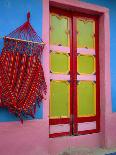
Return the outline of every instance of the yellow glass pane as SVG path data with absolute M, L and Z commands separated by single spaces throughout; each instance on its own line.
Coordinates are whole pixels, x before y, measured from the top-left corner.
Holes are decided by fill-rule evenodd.
M 84 18 L 80 18 L 78 19 L 77 20 L 77 33 L 78 31 L 77 36 L 77 47 L 80 48 L 86 48 L 95 49 L 95 35 L 94 37 L 95 31 L 95 21 L 91 19 Z
M 96 70 L 95 59 L 95 57 L 91 55 L 78 55 L 77 58 L 77 71 L 80 75 L 85 74 L 94 74 Z
M 95 116 L 96 114 L 96 84 L 94 82 L 90 81 L 80 81 L 77 86 L 77 90 L 78 94 L 77 92 L 78 107 L 77 109 L 78 113 L 78 117 L 84 117 Z
M 50 68 L 51 72 L 57 74 L 57 73 L 60 74 L 65 74 L 69 73 L 70 63 L 69 55 L 65 53 L 51 52 L 50 55 Z
M 54 45 L 63 46 L 69 46 L 69 18 L 64 16 L 61 16 L 57 14 L 53 14 L 53 12 L 50 17 L 50 44 Z
M 70 103 L 70 86 L 69 82 L 65 81 L 54 81 L 54 80 L 50 82 L 50 118 L 68 118 L 70 113 L 69 105 Z

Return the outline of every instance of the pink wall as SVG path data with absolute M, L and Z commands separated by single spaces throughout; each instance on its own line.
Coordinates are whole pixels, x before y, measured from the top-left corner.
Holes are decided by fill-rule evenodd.
M 49 149 L 50 155 L 57 155 L 57 154 L 62 152 L 66 150 L 67 149 L 72 148 L 87 147 L 91 148 L 100 147 L 101 142 L 100 141 L 100 135 L 98 134 L 89 134 L 91 135 L 75 136 L 69 137 L 53 138 L 49 140 Z
M 107 146 L 108 148 L 115 147 L 116 147 L 116 113 L 112 113 L 109 118 L 107 124 L 107 137 L 106 142 L 107 140 Z
M 26 121 L 22 126 L 22 124 L 18 122 L 6 123 L 1 123 L 0 128 L 0 155 L 48 155 L 48 122 L 47 122 L 44 120 L 37 120 L 35 121 Z

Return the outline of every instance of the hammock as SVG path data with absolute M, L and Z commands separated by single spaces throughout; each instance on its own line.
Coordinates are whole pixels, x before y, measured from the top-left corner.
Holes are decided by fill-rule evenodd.
M 2 50 L 2 53 L 0 57 L 0 87 L 1 100 L 0 105 L 1 107 L 5 107 L 16 116 L 19 117 L 22 122 L 24 117 L 31 116 L 33 119 L 36 109 L 37 103 L 40 104 L 43 98 L 44 94 L 46 94 L 46 86 L 43 69 L 41 63 L 41 57 L 44 46 L 44 44 L 40 38 L 36 33 L 29 22 L 30 14 L 29 12 L 27 15 L 27 22 L 26 22 L 21 26 L 17 29 L 4 38 L 4 46 Z M 38 102 L 35 101 L 38 100 Z
M 37 34 L 33 28 L 30 23 L 30 14 L 28 11 L 27 16 L 27 21 L 22 25 L 18 28 L 12 32 L 4 38 L 4 46 L 3 51 L 5 52 L 9 52 L 7 51 L 14 52 L 12 53 L 18 52 L 22 54 L 25 53 L 29 55 L 35 55 L 39 56 L 40 60 L 41 59 L 41 55 L 45 44 L 43 42 L 39 36 Z

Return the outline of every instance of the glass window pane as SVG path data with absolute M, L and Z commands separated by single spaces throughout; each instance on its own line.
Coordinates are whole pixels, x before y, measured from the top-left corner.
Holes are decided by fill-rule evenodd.
M 80 75 L 83 74 L 94 74 L 96 69 L 95 61 L 95 57 L 91 55 L 78 55 L 77 58 L 77 71 Z
M 65 118 L 69 117 L 70 109 L 69 105 L 70 103 L 70 86 L 69 82 L 65 81 L 51 81 L 50 84 L 50 118 Z
M 64 74 L 68 74 L 69 73 L 70 63 L 69 55 L 65 53 L 51 52 L 50 55 L 50 69 L 52 73 Z
M 94 37 L 95 31 L 95 21 L 91 19 L 84 18 L 81 18 L 77 19 L 77 33 L 78 31 L 77 36 L 77 44 L 78 46 L 76 47 L 81 48 L 87 48 L 94 49 L 95 47 L 95 35 Z
M 77 93 L 78 103 L 78 117 L 82 117 L 95 116 L 96 114 L 96 84 L 94 82 L 88 81 L 80 81 L 77 86 L 77 90 L 78 94 Z
M 50 25 L 51 23 L 50 28 L 50 44 L 54 45 L 63 46 L 69 46 L 69 18 L 67 17 L 61 16 L 57 14 L 51 14 L 51 18 L 49 19 L 51 19 L 50 23 L 51 21 Z

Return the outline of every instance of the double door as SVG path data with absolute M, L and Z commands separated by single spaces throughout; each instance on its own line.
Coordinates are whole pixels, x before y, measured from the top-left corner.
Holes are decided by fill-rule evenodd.
M 100 107 L 99 96 L 99 59 L 99 35 L 98 18 L 94 16 L 87 15 L 73 12 L 70 12 L 54 8 L 51 8 L 50 15 L 50 54 L 49 52 L 50 60 L 50 93 L 49 126 L 49 131 L 50 137 L 64 136 L 69 135 L 75 135 L 88 134 L 92 133 L 99 132 L 100 128 Z

